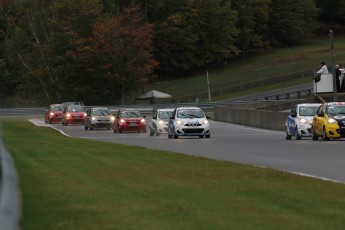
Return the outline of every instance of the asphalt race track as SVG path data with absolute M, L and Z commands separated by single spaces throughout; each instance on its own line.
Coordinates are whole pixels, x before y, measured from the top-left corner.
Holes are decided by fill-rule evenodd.
M 178 139 L 168 139 L 167 135 L 155 136 L 151 137 L 148 133 L 113 133 L 112 130 L 84 130 L 84 126 L 80 125 L 75 125 L 63 126 L 60 124 L 52 124 L 53 128 L 60 130 L 63 133 L 70 136 L 108 142 L 146 147 L 152 149 L 157 149 L 219 160 L 229 161 L 264 167 L 277 169 L 337 182 L 345 183 L 345 140 L 333 140 L 326 142 L 321 140 L 313 141 L 309 138 L 305 138 L 301 140 L 285 140 L 284 132 L 259 129 L 242 126 L 221 122 L 211 121 L 211 139 L 203 139 L 191 137 L 181 137 Z

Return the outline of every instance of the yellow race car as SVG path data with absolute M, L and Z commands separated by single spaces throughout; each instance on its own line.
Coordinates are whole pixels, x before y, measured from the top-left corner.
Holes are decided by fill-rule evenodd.
M 328 103 L 323 103 L 319 108 L 313 118 L 311 129 L 312 129 L 312 140 L 318 140 L 318 137 L 321 137 L 323 141 L 328 141 L 330 138 L 335 139 L 339 139 L 345 136 L 345 102 L 332 102 Z

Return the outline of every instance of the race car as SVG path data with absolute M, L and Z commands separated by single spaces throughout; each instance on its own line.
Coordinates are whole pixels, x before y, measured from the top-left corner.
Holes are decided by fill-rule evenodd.
M 322 140 L 327 141 L 331 138 L 335 139 L 339 139 L 345 137 L 345 102 L 331 102 L 327 103 L 323 103 L 317 111 L 313 118 L 312 127 L 312 140 L 318 140 L 318 136 L 322 138 Z
M 297 139 L 295 140 L 301 140 L 303 136 L 304 137 L 309 137 L 312 135 L 311 130 L 311 125 L 313 118 L 313 117 L 318 109 L 321 105 L 320 103 L 305 103 L 301 104 L 298 104 L 293 107 L 286 120 L 285 125 L 285 139 L 287 140 L 291 140 L 292 135 L 293 136 Z
M 150 136 L 154 136 L 154 135 L 158 136 L 161 134 L 166 134 L 168 130 L 168 123 L 174 109 L 157 109 L 151 119 L 149 124 Z
M 180 136 L 198 136 L 201 138 L 205 137 L 206 138 L 210 138 L 210 127 L 208 119 L 209 119 L 200 108 L 194 107 L 179 107 L 174 110 L 168 124 L 168 138 L 172 138 L 176 139 Z

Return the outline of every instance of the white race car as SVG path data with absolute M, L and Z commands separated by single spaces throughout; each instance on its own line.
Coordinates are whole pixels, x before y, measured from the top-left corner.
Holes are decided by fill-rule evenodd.
M 201 138 L 205 137 L 210 139 L 210 127 L 208 119 L 209 119 L 200 108 L 194 107 L 181 107 L 174 110 L 168 125 L 168 138 L 173 138 L 177 139 L 180 136 L 198 136 Z
M 285 138 L 286 140 L 290 140 L 292 136 L 295 136 L 297 140 L 301 140 L 303 136 L 304 137 L 310 137 L 312 134 L 311 129 L 311 125 L 313 118 L 313 117 L 320 106 L 322 104 L 316 103 L 305 103 L 303 104 L 298 104 L 294 106 L 291 110 L 290 114 L 289 114 L 285 123 Z
M 159 136 L 161 134 L 167 133 L 168 129 L 168 123 L 174 109 L 159 109 L 157 110 L 156 110 L 153 116 L 150 121 L 149 126 L 149 130 L 150 136 L 157 135 L 155 136 Z

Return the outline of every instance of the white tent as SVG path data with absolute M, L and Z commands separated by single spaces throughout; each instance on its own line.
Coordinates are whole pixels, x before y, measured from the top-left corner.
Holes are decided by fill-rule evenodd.
M 143 94 L 136 97 L 135 99 L 138 100 L 150 100 L 151 105 L 152 104 L 155 103 L 156 99 L 164 99 L 171 98 L 173 97 L 169 94 L 168 94 L 154 90 L 151 90 Z

